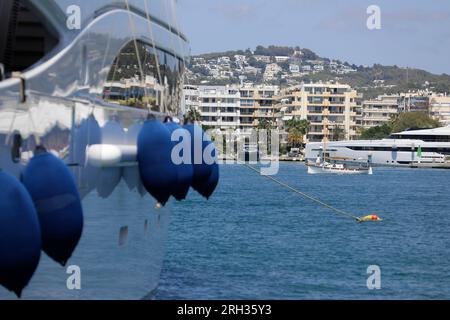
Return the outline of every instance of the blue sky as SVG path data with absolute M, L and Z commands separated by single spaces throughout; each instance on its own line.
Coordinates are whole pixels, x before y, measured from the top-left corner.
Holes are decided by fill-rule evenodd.
M 184 32 L 190 40 L 193 54 L 235 49 L 254 48 L 258 45 L 277 45 L 298 46 L 311 49 L 320 55 L 357 64 L 370 65 L 377 63 L 421 68 L 438 74 L 445 73 L 450 74 L 450 0 L 266 0 L 178 0 L 178 18 Z M 368 30 L 366 26 L 367 14 L 367 7 L 374 4 L 381 8 L 381 30 Z

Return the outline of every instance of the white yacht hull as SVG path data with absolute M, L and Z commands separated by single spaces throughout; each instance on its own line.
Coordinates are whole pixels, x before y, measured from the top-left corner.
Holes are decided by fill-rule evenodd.
M 330 159 L 349 164 L 349 165 L 368 164 L 374 167 L 378 166 L 401 167 L 425 167 L 450 168 L 450 142 L 425 142 L 420 140 L 406 139 L 385 139 L 383 140 L 366 140 L 344 141 L 329 142 L 327 145 L 327 152 Z M 305 150 L 306 160 L 313 163 L 322 153 L 322 143 L 307 143 Z M 419 146 L 423 149 L 421 156 L 417 155 Z
M 136 163 L 131 166 L 92 167 L 86 153 L 91 145 L 135 146 L 140 129 L 149 112 L 136 97 L 141 91 L 134 89 L 134 105 L 123 103 L 125 94 L 113 101 L 114 83 L 129 83 L 136 78 L 135 74 L 128 75 L 130 79 L 120 79 L 110 70 L 123 60 L 117 59 L 124 48 L 135 48 L 134 39 L 138 39 L 140 48 L 147 47 L 140 54 L 151 55 L 141 76 L 145 81 L 143 92 L 152 96 L 141 100 L 152 104 L 151 112 L 162 120 L 168 110 L 175 116 L 179 105 L 183 63 L 188 54 L 188 42 L 171 26 L 173 1 L 154 0 L 149 3 L 152 16 L 166 12 L 168 16 L 156 16 L 149 21 L 143 2 L 131 2 L 131 12 L 118 2 L 98 1 L 82 7 L 83 18 L 80 30 L 68 30 L 64 18 L 67 10 L 62 1 L 30 1 L 52 22 L 58 23 L 59 45 L 46 57 L 22 72 L 22 80 L 10 77 L 0 82 L 0 168 L 19 179 L 38 144 L 63 160 L 72 173 L 83 201 L 84 226 L 80 241 L 65 268 L 52 260 L 42 251 L 38 267 L 22 295 L 22 299 L 137 299 L 150 298 L 157 288 L 164 258 L 165 242 L 170 216 L 170 204 L 161 209 L 155 208 L 156 201 L 143 188 Z M 160 69 L 169 70 L 162 86 L 155 70 L 156 53 L 161 64 L 168 63 Z M 79 268 L 80 288 L 71 287 L 70 283 L 74 268 Z M 0 299 L 18 299 L 13 293 L 0 286 Z M 161 23 L 169 18 L 168 25 Z M 157 104 L 164 100 L 166 105 Z M 134 28 L 127 28 L 131 22 Z M 108 82 L 112 73 L 112 81 Z
M 365 169 L 355 168 L 357 169 L 345 168 L 330 168 L 321 166 L 313 165 L 308 165 L 308 174 L 328 174 L 349 175 L 358 175 L 365 174 L 370 175 L 372 174 L 372 170 L 371 168 Z

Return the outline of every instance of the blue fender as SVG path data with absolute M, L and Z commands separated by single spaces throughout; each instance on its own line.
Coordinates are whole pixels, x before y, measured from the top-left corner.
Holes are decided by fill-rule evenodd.
M 195 189 L 198 192 L 207 199 L 209 199 L 214 192 L 218 184 L 220 175 L 219 172 L 219 166 L 216 162 L 211 165 L 212 167 L 212 171 L 210 176 L 206 182 L 196 184 Z
M 137 157 L 139 168 L 140 177 L 145 188 L 160 204 L 165 205 L 171 196 L 173 188 L 177 181 L 177 173 L 174 168 L 171 158 L 172 145 L 170 132 L 166 126 L 156 119 L 150 119 L 145 121 L 143 126 L 139 134 L 137 144 Z
M 192 188 L 208 199 L 214 191 L 219 181 L 219 168 L 216 161 L 217 151 L 212 141 L 201 128 L 194 124 L 188 124 L 184 127 L 191 133 L 191 153 L 192 163 L 194 163 L 194 173 L 192 183 Z M 201 151 L 202 153 L 201 162 L 198 161 L 199 155 L 196 160 L 195 156 L 195 144 L 200 145 L 200 138 L 201 140 Z M 208 156 L 208 152 L 215 158 L 213 163 L 205 160 L 204 156 Z
M 64 266 L 72 255 L 81 237 L 83 226 L 83 213 L 81 201 L 73 175 L 63 161 L 52 154 L 48 152 L 40 152 L 33 157 L 23 172 L 22 181 L 32 198 L 38 214 L 42 237 L 42 248 L 52 259 Z
M 210 175 L 212 170 L 211 165 L 206 164 L 203 155 L 205 148 L 211 143 L 209 139 L 204 132 L 200 127 L 194 124 L 187 124 L 183 127 L 190 133 L 191 137 L 191 160 L 194 168 L 192 185 L 195 190 L 195 185 L 202 182 L 207 181 Z
M 190 185 L 191 187 L 194 171 L 194 167 L 193 169 L 192 163 L 185 163 L 177 164 L 173 163 L 174 166 L 177 173 L 177 182 L 172 190 L 172 194 L 176 200 L 180 201 L 185 199 L 189 191 Z M 171 134 L 177 130 L 186 130 L 174 122 L 167 122 L 165 124 Z M 172 141 L 173 148 L 177 143 L 177 141 Z M 183 158 L 183 150 L 181 150 L 180 157 Z M 190 141 L 189 146 L 190 148 Z
M 40 259 L 41 245 L 41 235 L 38 218 L 33 202 L 27 191 L 18 179 L 7 173 L 0 170 L 0 184 L 1 188 L 0 197 L 0 284 L 20 297 L 23 289 L 27 286 L 37 267 Z

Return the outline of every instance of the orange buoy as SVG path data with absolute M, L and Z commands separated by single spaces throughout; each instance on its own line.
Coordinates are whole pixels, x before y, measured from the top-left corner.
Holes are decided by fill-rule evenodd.
M 382 221 L 383 219 L 378 216 L 374 214 L 370 215 L 369 215 L 359 218 L 358 221 L 361 222 L 367 222 L 374 221 L 372 222 Z

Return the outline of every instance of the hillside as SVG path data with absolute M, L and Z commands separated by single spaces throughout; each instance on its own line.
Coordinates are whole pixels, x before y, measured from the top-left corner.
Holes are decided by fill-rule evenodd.
M 213 85 L 236 84 L 242 81 L 248 81 L 257 84 L 264 83 L 278 85 L 283 87 L 311 81 L 327 81 L 332 80 L 350 84 L 354 88 L 363 93 L 365 98 L 372 98 L 383 93 L 389 93 L 406 92 L 410 90 L 426 89 L 438 92 L 450 92 L 450 76 L 446 74 L 438 75 L 419 69 L 409 68 L 402 68 L 395 66 L 385 66 L 378 64 L 371 66 L 360 66 L 319 56 L 311 50 L 297 47 L 289 47 L 271 46 L 267 47 L 259 46 L 254 50 L 240 50 L 203 54 L 192 57 L 189 66 L 189 84 L 206 84 Z

